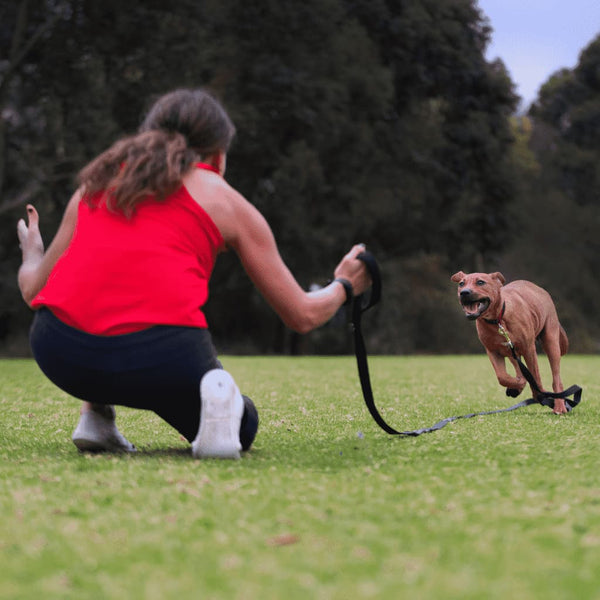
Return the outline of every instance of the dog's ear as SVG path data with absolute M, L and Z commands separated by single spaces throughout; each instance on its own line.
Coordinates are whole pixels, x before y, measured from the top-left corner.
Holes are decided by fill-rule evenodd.
M 462 271 L 460 271 L 451 276 L 451 281 L 455 282 L 459 282 L 465 277 L 465 273 Z
M 495 272 L 491 274 L 491 277 L 497 279 L 502 283 L 500 284 L 504 285 L 505 282 L 505 278 L 501 272 Z

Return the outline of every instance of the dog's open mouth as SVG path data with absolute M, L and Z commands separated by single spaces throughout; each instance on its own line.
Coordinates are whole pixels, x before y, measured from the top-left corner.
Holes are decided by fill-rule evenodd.
M 461 302 L 465 315 L 469 320 L 474 320 L 480 317 L 488 308 L 490 304 L 490 298 L 481 298 L 475 299 L 463 298 Z

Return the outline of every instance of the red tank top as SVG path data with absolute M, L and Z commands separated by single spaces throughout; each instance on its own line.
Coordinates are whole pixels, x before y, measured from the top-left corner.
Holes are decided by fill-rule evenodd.
M 103 201 L 91 208 L 84 200 L 79 203 L 77 223 L 70 245 L 57 262 L 45 285 L 31 303 L 34 308 L 46 306 L 64 323 L 80 330 L 97 335 L 116 335 L 134 332 L 159 324 L 207 328 L 207 322 L 201 308 L 208 299 L 208 285 L 218 251 L 224 246 L 224 240 L 213 221 L 182 186 L 165 201 L 159 202 L 150 198 L 138 204 L 132 217 L 109 211 Z M 198 168 L 212 168 L 199 163 Z

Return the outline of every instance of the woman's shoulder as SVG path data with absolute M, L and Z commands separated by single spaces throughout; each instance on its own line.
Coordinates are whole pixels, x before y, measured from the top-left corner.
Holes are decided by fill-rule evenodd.
M 230 244 L 237 235 L 238 223 L 240 213 L 249 204 L 242 194 L 229 185 L 225 179 L 216 173 L 197 169 L 194 169 L 183 178 L 183 184 L 191 197 L 211 218 L 221 233 L 226 243 Z
M 183 184 L 192 198 L 209 213 L 212 208 L 217 212 L 235 210 L 243 207 L 249 204 L 246 198 L 237 190 L 228 183 L 221 175 L 211 172 L 204 171 L 195 169 L 184 177 Z

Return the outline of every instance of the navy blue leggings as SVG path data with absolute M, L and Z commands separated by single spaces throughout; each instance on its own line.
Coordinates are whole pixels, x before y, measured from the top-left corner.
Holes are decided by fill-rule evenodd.
M 30 342 L 34 357 L 43 373 L 57 386 L 72 396 L 92 403 L 121 405 L 153 411 L 191 442 L 196 436 L 200 420 L 199 384 L 204 374 L 213 368 L 221 368 L 209 331 L 205 329 L 170 326 L 156 326 L 139 332 L 115 336 L 98 336 L 85 333 L 66 325 L 52 314 L 50 310 L 43 308 L 36 312 L 30 333 Z M 249 448 L 255 437 L 258 427 L 258 414 L 253 402 L 244 395 L 245 408 L 240 431 L 240 440 L 245 451 Z

